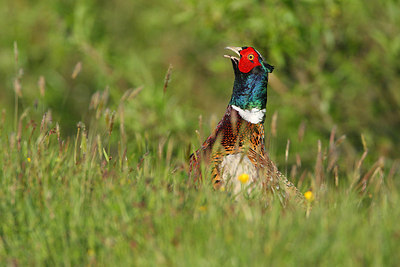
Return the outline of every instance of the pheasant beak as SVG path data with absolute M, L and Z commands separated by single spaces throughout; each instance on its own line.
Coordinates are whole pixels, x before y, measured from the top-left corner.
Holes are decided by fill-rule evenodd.
M 233 61 L 239 61 L 240 56 L 241 58 L 240 51 L 243 49 L 240 47 L 225 47 L 225 49 L 230 50 L 236 53 L 239 57 L 239 58 L 232 56 L 228 55 L 224 55 L 225 58 L 229 58 Z

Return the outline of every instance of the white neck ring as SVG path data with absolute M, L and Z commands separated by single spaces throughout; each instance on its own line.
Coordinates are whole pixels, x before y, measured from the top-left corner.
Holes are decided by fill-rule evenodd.
M 244 110 L 239 107 L 232 105 L 232 108 L 237 111 L 242 118 L 243 119 L 251 123 L 256 124 L 260 123 L 263 121 L 266 111 L 266 109 L 265 108 L 260 110 L 261 109 L 255 108 L 250 109 L 252 110 Z

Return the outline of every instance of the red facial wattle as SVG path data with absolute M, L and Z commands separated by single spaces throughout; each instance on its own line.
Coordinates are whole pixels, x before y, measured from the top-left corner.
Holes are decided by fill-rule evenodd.
M 243 73 L 246 73 L 250 72 L 253 68 L 257 66 L 261 66 L 261 64 L 259 61 L 259 56 L 258 54 L 253 48 L 249 47 L 248 48 L 241 50 L 240 53 L 241 57 L 238 65 L 239 71 Z

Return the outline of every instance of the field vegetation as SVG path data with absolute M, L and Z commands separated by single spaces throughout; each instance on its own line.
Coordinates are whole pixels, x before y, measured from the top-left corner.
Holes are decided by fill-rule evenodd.
M 256 266 L 309 265 L 338 266 L 398 266 L 400 262 L 400 196 L 399 143 L 400 119 L 400 7 L 396 1 L 312 1 L 180 1 L 176 0 L 130 1 L 1 1 L 0 3 L 0 215 L 0 265 L 91 265 Z M 230 62 L 222 57 L 225 46 L 255 46 L 275 69 L 270 79 L 266 123 L 266 147 L 281 171 L 305 193 L 312 194 L 307 210 L 291 207 L 284 209 L 278 202 L 268 203 L 260 196 L 233 197 L 229 192 L 215 191 L 207 181 L 195 187 L 187 181 L 188 157 L 210 132 L 223 114 L 231 93 L 233 75 Z

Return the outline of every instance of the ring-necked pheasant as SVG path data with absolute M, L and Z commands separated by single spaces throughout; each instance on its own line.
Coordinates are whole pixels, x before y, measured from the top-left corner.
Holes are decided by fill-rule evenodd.
M 190 156 L 190 168 L 189 172 L 192 179 L 196 180 L 201 178 L 200 162 L 211 163 L 212 177 L 215 188 L 232 185 L 234 192 L 238 192 L 242 186 L 238 178 L 242 174 L 248 175 L 247 188 L 259 186 L 278 197 L 284 206 L 290 198 L 299 203 L 304 203 L 304 198 L 297 188 L 282 175 L 266 153 L 264 143 L 264 129 L 263 125 L 266 110 L 268 74 L 272 72 L 274 67 L 266 63 L 260 53 L 251 47 L 227 47 L 227 49 L 234 51 L 239 57 L 224 55 L 224 57 L 230 58 L 233 66 L 235 77 L 232 96 L 225 114 L 213 132 L 198 150 Z

